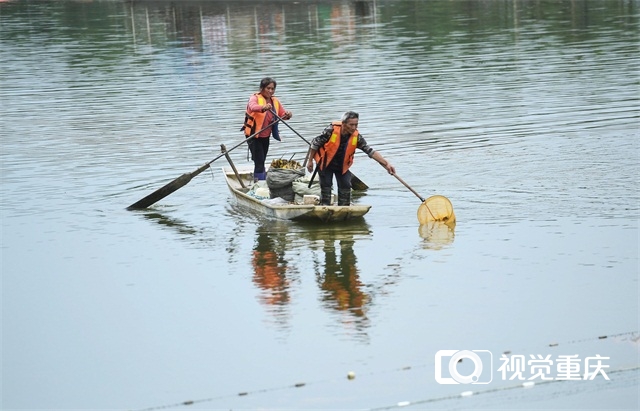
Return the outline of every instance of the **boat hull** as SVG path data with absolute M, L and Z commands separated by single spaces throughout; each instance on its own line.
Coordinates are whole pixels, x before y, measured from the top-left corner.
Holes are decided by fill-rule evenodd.
M 270 200 L 262 200 L 248 194 L 249 188 L 253 183 L 250 169 L 236 169 L 238 176 L 231 167 L 223 167 L 222 170 L 227 184 L 233 197 L 238 205 L 251 209 L 270 218 L 285 220 L 306 220 L 326 222 L 341 221 L 362 217 L 368 212 L 371 207 L 370 205 L 331 206 L 319 205 L 295 204 L 279 204 Z

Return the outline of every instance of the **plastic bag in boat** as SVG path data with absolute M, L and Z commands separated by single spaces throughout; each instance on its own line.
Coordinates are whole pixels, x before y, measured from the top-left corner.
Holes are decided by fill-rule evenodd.
M 272 198 L 280 197 L 290 202 L 294 202 L 294 193 L 292 185 L 293 181 L 305 175 L 304 169 L 298 170 L 293 169 L 275 168 L 270 167 L 266 179 L 270 192 L 271 199 Z
M 312 184 L 311 188 L 309 188 L 309 183 L 311 176 L 309 175 L 296 179 L 292 184 L 293 190 L 295 194 L 295 202 L 299 204 L 303 204 L 303 199 L 305 195 L 309 195 L 321 197 L 321 192 L 320 185 L 318 179 L 314 180 Z

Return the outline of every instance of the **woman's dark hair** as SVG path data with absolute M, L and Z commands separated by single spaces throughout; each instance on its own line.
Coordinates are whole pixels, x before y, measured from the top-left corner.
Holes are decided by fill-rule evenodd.
M 270 77 L 264 77 L 260 82 L 260 90 L 262 90 L 270 84 L 272 83 L 274 84 L 274 88 L 277 87 L 277 83 L 276 80 Z

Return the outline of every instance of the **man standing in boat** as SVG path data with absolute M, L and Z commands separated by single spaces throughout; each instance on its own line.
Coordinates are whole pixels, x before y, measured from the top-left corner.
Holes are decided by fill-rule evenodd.
M 309 172 L 313 172 L 313 161 L 315 160 L 321 187 L 321 205 L 331 205 L 331 192 L 333 181 L 333 176 L 335 175 L 338 187 L 338 206 L 348 206 L 351 202 L 351 183 L 352 175 L 349 169 L 353 163 L 356 148 L 360 149 L 383 166 L 391 175 L 395 174 L 395 169 L 380 153 L 369 146 L 357 129 L 359 118 L 358 112 L 348 111 L 343 116 L 341 121 L 333 122 L 324 130 L 322 134 L 312 140 L 309 148 L 307 168 Z

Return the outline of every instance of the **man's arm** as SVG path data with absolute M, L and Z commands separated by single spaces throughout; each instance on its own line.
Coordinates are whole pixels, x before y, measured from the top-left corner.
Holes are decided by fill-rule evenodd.
M 384 167 L 387 170 L 389 174 L 394 175 L 396 171 L 394 167 L 377 151 L 375 151 L 371 157 Z
M 358 135 L 358 147 L 364 152 L 371 158 L 375 160 L 380 164 L 391 174 L 395 174 L 395 168 L 377 151 L 376 151 L 370 146 L 368 144 L 362 135 Z
M 307 159 L 307 170 L 312 173 L 313 169 L 313 160 L 316 154 L 320 147 L 324 146 L 324 145 L 329 139 L 331 135 L 332 131 L 332 125 L 324 129 L 322 134 L 316 137 L 311 141 Z
M 309 172 L 313 172 L 313 160 L 317 151 L 317 150 L 310 147 L 308 152 L 307 163 L 307 169 Z

